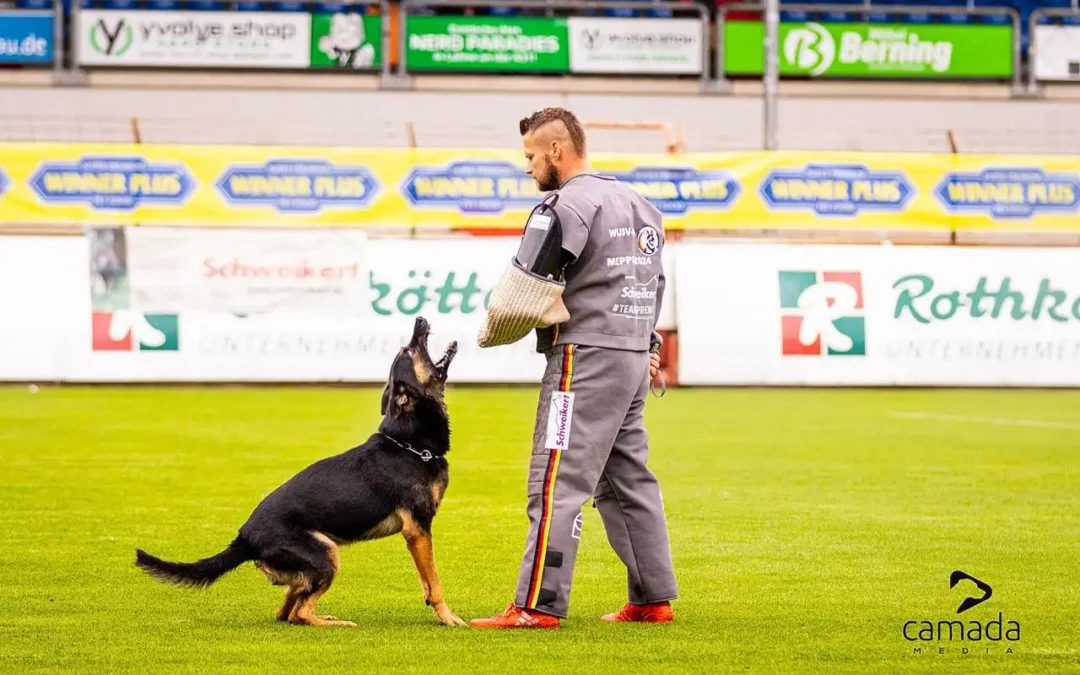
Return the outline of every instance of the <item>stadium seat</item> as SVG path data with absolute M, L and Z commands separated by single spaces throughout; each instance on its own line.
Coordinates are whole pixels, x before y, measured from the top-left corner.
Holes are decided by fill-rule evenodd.
M 236 2 L 236 10 L 242 12 L 262 12 L 268 10 L 268 6 L 265 2 L 249 1 Z
M 811 20 L 808 12 L 802 11 L 782 11 L 780 17 L 782 22 L 803 22 Z
M 17 0 L 16 5 L 17 9 L 36 10 L 51 10 L 53 6 L 52 0 Z
M 918 12 L 916 13 L 906 13 L 902 15 L 902 20 L 909 23 L 920 24 L 928 24 L 933 23 L 933 17 L 927 13 Z
M 146 5 L 147 9 L 155 11 L 172 11 L 180 9 L 180 3 L 176 0 L 151 0 Z
M 1080 25 L 1080 16 L 1065 16 L 1060 18 L 1063 25 L 1075 26 Z
M 891 23 L 895 21 L 893 15 L 883 12 L 877 11 L 873 11 L 866 16 L 869 23 Z
M 223 11 L 225 8 L 225 3 L 217 0 L 191 0 L 187 5 L 187 9 L 194 11 Z
M 136 0 L 105 0 L 103 6 L 105 9 L 116 10 L 129 10 L 134 9 L 138 6 Z
M 355 5 L 339 2 L 320 2 L 315 5 L 315 11 L 321 13 L 327 13 L 331 14 L 342 13 L 358 13 L 362 12 L 362 8 L 358 9 Z
M 953 14 L 946 14 L 941 16 L 941 21 L 946 24 L 952 24 L 954 25 L 971 23 L 971 15 L 960 13 Z
M 834 11 L 825 11 L 820 14 L 820 19 L 825 22 L 834 22 L 839 23 L 846 22 L 850 22 L 854 20 L 854 15 L 848 12 Z
M 305 2 L 287 1 L 279 1 L 273 3 L 272 7 L 273 11 L 284 12 L 307 12 L 307 6 Z
M 489 8 L 489 14 L 492 16 L 514 16 L 517 12 L 516 8 L 500 6 L 494 6 Z
M 79 8 L 86 9 L 96 9 L 101 7 L 101 2 L 98 0 L 80 0 Z

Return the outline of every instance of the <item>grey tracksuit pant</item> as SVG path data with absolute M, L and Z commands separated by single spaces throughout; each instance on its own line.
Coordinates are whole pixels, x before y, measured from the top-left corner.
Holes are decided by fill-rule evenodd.
M 658 480 L 647 466 L 648 442 L 643 420 L 643 409 L 648 389 L 648 353 L 563 344 L 550 351 L 541 390 L 528 479 L 528 513 L 530 525 L 514 604 L 563 617 L 567 616 L 574 564 L 582 527 L 582 508 L 591 497 L 601 514 L 609 542 L 627 568 L 629 601 L 638 604 L 658 602 L 677 598 L 677 585 L 673 570 L 664 511 Z

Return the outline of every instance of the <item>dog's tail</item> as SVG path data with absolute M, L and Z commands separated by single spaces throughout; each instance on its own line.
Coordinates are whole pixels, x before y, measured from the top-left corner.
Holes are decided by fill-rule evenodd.
M 254 558 L 245 543 L 237 538 L 223 551 L 211 557 L 192 563 L 179 563 L 165 561 L 136 548 L 136 565 L 150 575 L 164 582 L 187 587 L 202 588 L 209 586 L 226 573 Z

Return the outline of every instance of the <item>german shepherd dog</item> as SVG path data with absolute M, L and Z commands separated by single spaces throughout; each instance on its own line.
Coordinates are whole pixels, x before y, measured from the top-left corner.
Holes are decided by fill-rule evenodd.
M 183 586 L 205 587 L 249 560 L 274 584 L 288 588 L 276 619 L 294 624 L 355 627 L 354 623 L 314 613 L 317 601 L 330 587 L 339 568 L 339 545 L 402 534 L 418 571 L 425 603 L 432 607 L 440 623 L 447 625 L 466 625 L 447 607 L 434 562 L 431 526 L 448 484 L 449 418 L 443 397 L 448 368 L 458 346 L 452 342 L 438 363 L 433 363 L 427 349 L 430 326 L 424 318 L 417 318 L 410 343 L 396 354 L 381 402 L 383 419 L 377 432 L 362 445 L 314 463 L 272 492 L 257 506 L 232 543 L 221 553 L 193 563 L 168 562 L 136 549 L 136 565 L 159 580 Z

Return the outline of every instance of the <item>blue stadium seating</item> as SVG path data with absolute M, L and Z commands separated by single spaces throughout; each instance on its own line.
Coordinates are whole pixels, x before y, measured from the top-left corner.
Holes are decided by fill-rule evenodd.
M 320 2 L 315 5 L 315 11 L 322 13 L 358 13 L 363 11 L 362 6 L 351 5 L 346 3 L 336 2 Z
M 305 12 L 308 8 L 306 2 L 288 1 L 278 1 L 273 4 L 274 11 L 287 12 Z
M 187 5 L 186 9 L 194 11 L 222 11 L 226 9 L 225 3 L 217 0 L 191 0 Z
M 242 1 L 236 3 L 236 10 L 242 12 L 261 12 L 268 11 L 270 8 L 268 4 L 264 2 L 254 1 Z
M 51 10 L 53 5 L 51 0 L 17 0 L 16 5 L 17 9 L 38 10 Z
M 180 3 L 176 0 L 150 0 L 146 5 L 148 9 L 160 11 L 171 11 L 180 9 Z
M 128 10 L 138 8 L 138 3 L 134 0 L 105 0 L 103 6 L 106 9 L 121 10 Z

